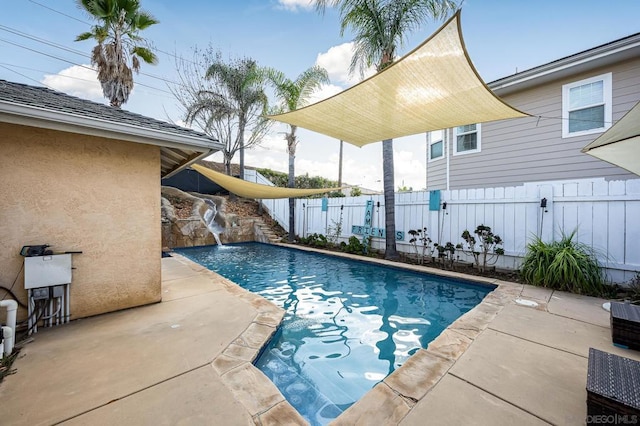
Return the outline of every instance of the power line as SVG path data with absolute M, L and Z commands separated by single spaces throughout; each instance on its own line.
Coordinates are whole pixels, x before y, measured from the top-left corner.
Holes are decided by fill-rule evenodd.
M 0 24 L 0 30 L 1 30 L 44 44 L 63 50 L 82 56 L 88 59 L 91 57 L 84 52 L 56 43 L 51 42 L 13 28 Z M 163 77 L 144 72 L 140 72 L 141 75 L 147 76 L 167 83 L 177 85 L 181 85 L 178 83 Z
M 58 60 L 72 65 L 78 66 L 82 68 L 96 72 L 96 70 L 92 68 L 85 65 L 79 64 L 75 62 L 50 54 L 16 43 L 2 38 L 0 38 L 0 41 L 7 43 L 20 48 Z M 170 91 L 165 90 L 152 86 L 143 83 L 137 82 L 135 84 L 165 93 L 173 95 Z
M 52 90 L 57 91 L 57 89 L 53 87 L 19 72 L 12 68 L 18 68 L 53 75 L 57 77 L 63 77 L 69 79 L 86 82 L 93 83 L 97 80 L 92 80 L 84 79 L 79 77 L 61 74 L 49 71 L 41 70 L 28 67 L 21 66 L 13 64 L 4 63 L 0 63 L 0 67 L 19 75 L 25 78 L 38 84 L 38 85 L 42 85 Z M 157 93 L 144 91 L 142 92 L 152 96 L 161 97 L 167 99 L 175 100 L 175 98 L 171 96 L 167 96 Z M 146 86 L 141 83 L 136 83 L 136 85 L 141 86 Z
M 27 0 L 32 3 L 42 7 L 56 13 L 66 17 L 82 23 L 89 26 L 93 26 L 90 22 L 84 21 L 75 17 L 62 12 L 45 5 L 33 0 Z M 186 59 L 177 55 L 160 49 L 156 47 L 150 47 L 155 51 L 159 52 L 171 57 L 189 62 L 197 66 L 197 63 L 188 59 Z
M 82 20 L 70 15 L 64 13 L 59 11 L 40 3 L 33 0 L 27 0 L 30 2 L 37 5 L 54 12 L 74 20 L 85 24 L 91 26 L 91 23 Z
M 63 45 L 46 40 L 40 38 L 10 27 L 0 24 L 0 30 L 1 30 L 35 41 L 41 43 L 82 56 L 89 58 L 89 56 L 84 52 L 67 47 Z
M 28 67 L 8 63 L 0 62 L 0 65 L 4 65 L 6 70 L 6 67 L 14 68 L 18 68 L 27 70 L 47 74 L 54 75 L 61 77 L 82 81 L 94 83 L 97 80 L 90 80 L 68 75 L 60 74 L 56 74 L 52 72 Z
M 7 70 L 23 77 L 24 78 L 34 82 L 38 84 L 39 85 L 43 85 L 48 88 L 53 90 L 55 90 L 50 87 L 24 74 L 14 70 L 2 64 L 0 64 L 0 68 L 3 68 Z

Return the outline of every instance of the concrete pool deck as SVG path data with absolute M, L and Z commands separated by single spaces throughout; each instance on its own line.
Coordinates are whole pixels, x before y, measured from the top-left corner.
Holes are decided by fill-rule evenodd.
M 58 328 L 42 329 L 25 345 L 13 366 L 18 373 L 6 377 L 0 387 L 0 424 L 23 425 L 50 424 L 80 425 L 143 424 L 213 424 L 236 425 L 305 424 L 301 418 L 265 376 L 250 364 L 264 344 L 272 336 L 284 313 L 281 309 L 181 256 L 162 259 L 162 303 L 76 321 Z M 639 360 L 640 353 L 612 346 L 608 313 L 601 308 L 603 300 L 505 282 L 482 279 L 499 287 L 475 308 L 456 321 L 425 349 L 421 350 L 332 423 L 339 425 L 430 424 L 584 424 L 586 413 L 586 371 L 589 346 Z M 536 309 L 515 304 L 517 297 L 538 302 Z M 477 277 L 449 273 L 445 275 L 480 281 Z M 443 272 L 420 267 L 408 267 L 417 271 Z M 382 264 L 402 265 L 378 260 Z

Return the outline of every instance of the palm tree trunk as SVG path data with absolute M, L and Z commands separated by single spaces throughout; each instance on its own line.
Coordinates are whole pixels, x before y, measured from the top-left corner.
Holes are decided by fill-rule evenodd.
M 393 140 L 389 139 L 383 141 L 382 145 L 383 149 L 383 175 L 384 189 L 385 211 L 385 224 L 386 234 L 385 259 L 392 260 L 397 260 L 399 257 L 396 247 L 395 233 L 395 199 L 394 176 L 393 145 Z
M 239 174 L 239 178 L 244 181 L 244 177 L 245 157 L 245 152 L 242 140 L 241 143 L 239 151 L 239 167 L 240 169 Z
M 238 134 L 239 144 L 238 142 L 239 150 L 239 169 L 240 167 L 239 175 L 239 179 L 244 180 L 245 156 L 244 138 L 245 124 L 244 119 L 239 119 Z
M 289 228 L 288 241 L 293 242 L 295 238 L 295 198 L 289 198 Z M 295 163 L 295 155 L 289 153 L 289 164 L 288 187 L 293 189 L 295 186 L 295 169 L 294 171 Z
M 340 140 L 339 157 L 339 168 L 338 183 L 338 187 L 342 187 L 342 174 L 343 154 L 343 140 Z
M 231 176 L 231 158 L 226 154 L 228 153 L 224 153 L 224 159 L 225 173 L 230 176 Z

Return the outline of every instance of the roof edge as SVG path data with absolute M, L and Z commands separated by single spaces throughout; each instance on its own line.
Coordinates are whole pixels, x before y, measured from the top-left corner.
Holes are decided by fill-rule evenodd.
M 576 66 L 581 65 L 618 54 L 640 46 L 640 33 L 636 33 L 629 36 L 585 50 L 521 72 L 492 81 L 488 85 L 493 91 L 510 90 L 515 90 L 516 87 L 532 81 Z
M 222 144 L 209 138 L 175 134 L 161 130 L 147 129 L 125 123 L 121 123 L 90 117 L 84 117 L 73 114 L 4 101 L 0 100 L 0 121 L 16 124 L 34 126 L 33 119 L 38 120 L 38 127 L 84 134 L 122 140 L 131 142 L 178 148 L 186 148 L 201 151 L 218 150 L 223 148 Z

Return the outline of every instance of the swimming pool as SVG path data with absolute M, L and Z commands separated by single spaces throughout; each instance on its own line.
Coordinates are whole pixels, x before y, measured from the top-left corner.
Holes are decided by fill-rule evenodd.
M 258 243 L 239 244 L 181 249 L 177 251 L 249 290 L 260 295 L 286 310 L 280 329 L 255 363 L 275 384 L 290 403 L 313 425 L 326 424 L 359 399 L 377 383 L 400 366 L 420 348 L 424 348 L 450 324 L 479 303 L 494 287 L 465 282 L 319 254 Z

